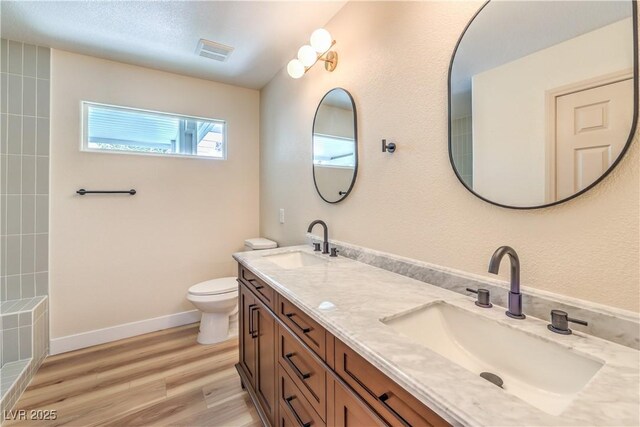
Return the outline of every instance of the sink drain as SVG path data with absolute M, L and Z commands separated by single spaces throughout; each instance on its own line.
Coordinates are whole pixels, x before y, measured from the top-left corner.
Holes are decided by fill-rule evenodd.
M 481 377 L 499 387 L 502 388 L 502 387 L 504 383 L 502 379 L 497 375 L 490 372 L 483 372 L 479 374 Z

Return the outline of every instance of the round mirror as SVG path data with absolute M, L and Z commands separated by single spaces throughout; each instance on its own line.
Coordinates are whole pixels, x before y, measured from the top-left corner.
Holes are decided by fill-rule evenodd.
M 592 188 L 614 168 L 627 150 L 635 131 L 638 109 L 637 15 L 635 1 L 491 1 L 485 4 L 465 29 L 454 52 L 449 72 L 449 154 L 455 173 L 466 188 L 481 199 L 500 206 L 518 209 L 540 208 L 564 202 Z
M 321 100 L 314 117 L 312 136 L 313 152 L 313 176 L 316 189 L 321 198 L 328 203 L 336 203 L 341 201 L 349 195 L 355 182 L 358 162 L 357 147 L 356 110 L 353 99 L 347 91 L 341 88 L 335 88 L 328 92 Z

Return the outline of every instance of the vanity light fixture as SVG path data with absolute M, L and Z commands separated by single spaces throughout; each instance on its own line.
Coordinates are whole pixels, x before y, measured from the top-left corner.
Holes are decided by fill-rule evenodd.
M 292 59 L 287 66 L 287 72 L 292 78 L 297 79 L 301 77 L 319 61 L 323 61 L 325 65 L 325 69 L 330 72 L 336 69 L 338 58 L 337 52 L 329 50 L 337 43 L 332 38 L 330 34 L 327 30 L 321 28 L 314 31 L 310 38 L 310 44 L 302 46 L 298 51 L 297 59 Z

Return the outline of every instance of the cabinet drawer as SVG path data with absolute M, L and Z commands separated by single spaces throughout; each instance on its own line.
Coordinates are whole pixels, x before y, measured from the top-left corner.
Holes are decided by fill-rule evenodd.
M 323 360 L 326 360 L 325 345 L 325 329 L 323 328 L 297 307 L 281 296 L 279 296 L 277 314 L 280 319 L 306 344 Z
M 315 411 L 311 405 L 297 387 L 286 371 L 280 366 L 278 370 L 279 374 L 280 406 L 280 411 L 284 410 L 285 414 L 280 413 L 279 420 L 281 423 L 284 415 L 288 416 L 299 427 L 324 427 L 325 423 Z
M 275 300 L 276 292 L 269 286 L 247 269 L 240 265 L 239 266 L 238 278 L 253 292 L 254 292 L 259 299 L 273 311 L 275 307 Z
M 415 398 L 342 342 L 336 338 L 335 343 L 335 372 L 364 399 L 374 410 L 380 414 L 385 421 L 394 426 L 445 426 L 449 424 Z
M 290 415 L 289 417 L 289 412 L 283 403 L 281 403 L 279 409 L 279 421 L 277 425 L 279 427 L 300 427 L 296 420 L 291 419 Z
M 359 399 L 349 390 L 343 386 L 337 381 L 333 381 L 334 388 L 333 415 L 332 425 L 336 427 L 386 427 L 385 422 L 380 418 L 363 402 Z
M 323 366 L 294 337 L 282 327 L 279 327 L 278 357 L 281 367 L 288 373 L 290 377 L 311 405 L 324 421 L 326 421 L 326 379 L 327 373 Z

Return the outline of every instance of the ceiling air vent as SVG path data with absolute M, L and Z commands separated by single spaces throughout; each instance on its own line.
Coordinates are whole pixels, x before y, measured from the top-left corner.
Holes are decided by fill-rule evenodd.
M 204 39 L 200 39 L 196 49 L 196 53 L 200 56 L 214 60 L 224 62 L 227 60 L 234 48 L 232 47 Z

